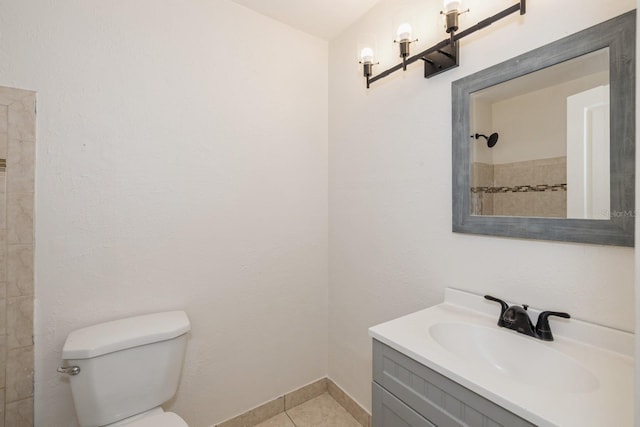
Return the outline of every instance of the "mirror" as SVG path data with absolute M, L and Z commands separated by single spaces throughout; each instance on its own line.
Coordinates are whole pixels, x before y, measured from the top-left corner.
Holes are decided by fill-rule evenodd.
M 635 11 L 621 16 L 452 83 L 453 108 L 453 232 L 628 246 L 634 245 L 635 117 Z
M 471 215 L 606 219 L 610 219 L 609 159 L 609 51 L 605 48 L 499 84 L 470 94 L 471 147 Z M 478 132 L 489 133 L 488 137 Z

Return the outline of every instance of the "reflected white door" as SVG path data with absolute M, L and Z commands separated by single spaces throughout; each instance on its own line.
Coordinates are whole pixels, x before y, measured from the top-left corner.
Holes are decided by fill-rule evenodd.
M 582 92 L 567 98 L 567 218 L 610 219 L 610 143 L 609 120 L 609 84 Z

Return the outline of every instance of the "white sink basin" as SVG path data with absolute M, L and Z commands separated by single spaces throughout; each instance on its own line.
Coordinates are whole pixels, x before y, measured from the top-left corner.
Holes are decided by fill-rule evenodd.
M 496 325 L 499 307 L 480 295 L 447 288 L 444 303 L 371 327 L 368 332 L 374 339 L 387 345 L 412 359 L 540 427 L 579 427 L 632 426 L 634 418 L 634 334 L 574 319 L 554 319 L 551 326 L 556 341 L 545 342 Z M 528 311 L 535 317 L 540 311 L 530 307 Z
M 470 362 L 477 363 L 495 371 L 495 375 L 503 375 L 515 381 L 544 389 L 552 389 L 560 391 L 583 393 L 594 391 L 600 386 L 597 378 L 575 360 L 551 348 L 544 342 L 504 329 L 498 330 L 472 324 L 447 322 L 434 324 L 429 327 L 429 333 L 436 342 L 449 352 Z

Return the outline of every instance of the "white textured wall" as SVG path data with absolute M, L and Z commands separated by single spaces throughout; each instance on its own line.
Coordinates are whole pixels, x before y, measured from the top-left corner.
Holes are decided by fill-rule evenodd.
M 491 128 L 501 134 L 497 145 L 489 149 L 485 143 L 482 149 L 494 151 L 493 158 L 494 164 L 508 163 L 522 161 L 567 156 L 567 97 L 608 83 L 608 73 L 599 73 L 595 75 L 589 75 L 577 80 L 573 80 L 530 92 L 519 96 L 496 102 L 491 105 L 493 122 Z M 603 160 L 608 165 L 608 157 Z M 544 122 L 544 126 L 539 125 Z
M 370 408 L 371 353 L 367 327 L 443 301 L 443 289 L 449 286 L 527 303 L 538 308 L 567 310 L 576 318 L 633 331 L 634 327 L 634 249 L 455 234 L 451 232 L 451 82 L 634 8 L 635 0 L 600 1 L 556 0 L 531 0 L 525 17 L 512 16 L 462 41 L 460 67 L 425 81 L 420 63 L 374 84 L 366 91 L 361 72 L 353 60 L 359 34 L 377 33 L 381 64 L 374 69 L 379 72 L 398 62 L 391 21 L 402 0 L 384 0 L 351 28 L 330 43 L 329 96 L 329 222 L 329 376 L 360 402 Z M 468 1 L 471 10 L 460 22 L 463 29 L 515 3 L 510 0 Z M 433 26 L 432 34 L 423 36 L 412 51 L 417 52 L 445 37 L 440 27 Z M 419 2 L 425 16 L 416 22 L 435 22 L 441 2 Z
M 567 93 L 571 93 L 568 89 L 570 82 L 538 90 L 492 104 L 492 129 L 500 133 L 499 145 L 492 147 L 494 163 L 498 164 L 567 156 Z M 483 148 L 490 149 L 484 144 Z
M 63 342 L 70 330 L 118 317 L 171 309 L 186 309 L 193 323 L 179 395 L 171 406 L 193 427 L 209 426 L 326 375 L 327 307 L 327 44 L 225 0 L 106 1 L 88 0 L 0 0 L 0 84 L 38 91 L 36 310 L 36 426 L 73 427 L 75 421 L 69 386 L 54 370 L 59 365 Z

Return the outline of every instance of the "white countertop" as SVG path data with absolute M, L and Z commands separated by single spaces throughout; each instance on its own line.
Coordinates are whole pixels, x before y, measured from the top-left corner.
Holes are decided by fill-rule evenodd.
M 634 397 L 633 334 L 573 319 L 550 320 L 555 342 L 546 342 L 497 326 L 500 305 L 486 300 L 481 296 L 453 289 L 447 289 L 444 303 L 373 327 L 369 329 L 370 336 L 533 423 L 542 427 L 575 427 L 632 426 L 634 414 L 633 403 Z M 574 391 L 528 384 L 471 361 L 467 358 L 453 354 L 441 346 L 428 331 L 433 324 L 452 323 L 467 323 L 497 330 L 506 334 L 516 334 L 524 340 L 532 340 L 542 346 L 546 346 L 575 360 L 579 366 L 594 374 L 598 381 L 598 386 L 588 391 Z M 543 368 L 537 360 L 525 361 L 534 370 Z M 531 308 L 530 312 L 534 322 L 539 311 Z

